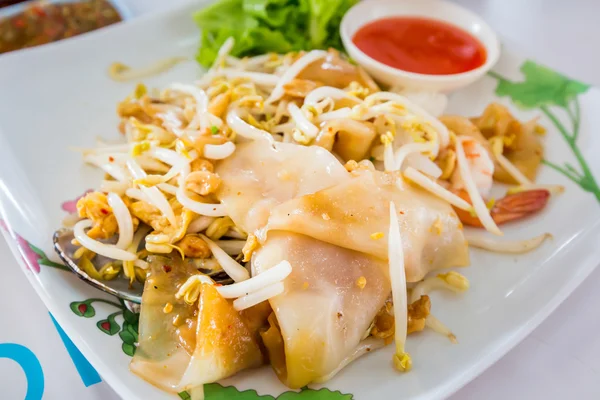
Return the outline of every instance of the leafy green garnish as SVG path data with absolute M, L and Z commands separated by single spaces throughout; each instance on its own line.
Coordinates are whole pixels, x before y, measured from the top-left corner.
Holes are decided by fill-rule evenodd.
M 210 129 L 212 134 L 213 135 L 217 135 L 219 132 L 219 128 L 217 127 L 218 126 L 212 125 Z
M 227 38 L 232 37 L 236 40 L 231 54 L 235 56 L 245 56 L 272 52 L 285 53 L 292 51 L 333 48 L 342 49 L 342 45 L 339 32 L 339 25 L 344 13 L 359 0 L 221 0 L 216 3 L 194 14 L 194 19 L 201 29 L 201 44 L 197 59 L 199 63 L 206 67 L 213 63 L 221 46 Z

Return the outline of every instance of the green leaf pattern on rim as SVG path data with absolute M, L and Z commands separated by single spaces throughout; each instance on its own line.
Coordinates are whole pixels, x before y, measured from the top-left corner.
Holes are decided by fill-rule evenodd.
M 514 82 L 492 71 L 488 74 L 498 80 L 496 95 L 509 97 L 516 105 L 524 109 L 538 109 L 551 120 L 571 150 L 578 162 L 579 170 L 567 162 L 561 166 L 545 159 L 543 163 L 565 176 L 586 191 L 594 195 L 600 203 L 600 188 L 577 144 L 580 128 L 581 118 L 580 105 L 578 96 L 584 93 L 589 89 L 589 85 L 568 78 L 548 68 L 528 60 L 520 67 L 525 79 L 521 82 Z M 559 111 L 565 114 L 570 122 L 570 127 L 565 126 L 559 119 Z
M 117 311 L 109 315 L 104 319 L 99 320 L 96 324 L 99 330 L 108 335 L 113 336 L 118 333 L 122 341 L 122 349 L 125 354 L 132 356 L 135 354 L 137 339 L 138 341 L 138 328 L 139 314 L 134 313 L 127 309 L 123 301 L 119 299 L 119 303 L 99 298 L 92 298 L 84 301 L 72 302 L 70 305 L 71 310 L 78 316 L 89 318 L 94 317 L 96 313 L 92 303 L 104 303 L 117 308 Z M 117 322 L 116 317 L 123 315 L 123 321 L 121 325 Z
M 34 252 L 40 257 L 38 260 L 38 264 L 47 266 L 59 269 L 65 271 L 72 272 L 69 268 L 64 265 L 56 263 L 50 260 L 43 251 L 39 248 L 28 242 L 28 245 L 30 249 Z
M 353 400 L 353 394 L 344 394 L 338 391 L 334 391 L 324 388 L 317 390 L 304 387 L 300 392 L 288 391 L 283 393 L 277 397 L 269 395 L 260 395 L 254 390 L 249 390 L 241 391 L 233 386 L 225 387 L 217 383 L 213 383 L 204 385 L 204 392 L 206 400 L 297 400 Z M 181 392 L 179 395 L 181 399 L 186 400 L 192 399 L 188 392 Z

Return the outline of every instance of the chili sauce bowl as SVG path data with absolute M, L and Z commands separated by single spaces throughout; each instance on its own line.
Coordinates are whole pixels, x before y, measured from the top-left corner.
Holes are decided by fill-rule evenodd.
M 406 88 L 440 92 L 450 92 L 464 87 L 479 79 L 491 69 L 498 60 L 500 53 L 500 45 L 496 34 L 483 19 L 472 12 L 451 2 L 440 0 L 372 0 L 360 2 L 349 10 L 345 15 L 340 26 L 341 39 L 350 57 L 365 69 L 378 81 L 386 85 L 402 87 Z M 361 28 L 374 21 L 394 17 L 411 17 L 427 19 L 444 22 L 463 30 L 481 43 L 486 52 L 486 60 L 479 66 L 465 72 L 442 75 L 437 75 L 405 71 L 385 64 L 371 57 L 361 50 L 353 41 L 355 35 Z

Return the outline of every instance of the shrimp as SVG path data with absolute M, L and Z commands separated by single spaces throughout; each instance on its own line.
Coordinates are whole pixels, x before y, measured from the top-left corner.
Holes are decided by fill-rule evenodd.
M 524 218 L 539 211 L 545 207 L 550 197 L 550 191 L 546 189 L 534 189 L 520 192 L 508 195 L 496 201 L 490 210 L 490 214 L 495 223 L 499 225 L 508 222 Z M 454 208 L 460 220 L 463 224 L 475 227 L 483 227 L 478 218 L 463 210 Z M 456 193 L 463 199 L 470 202 L 469 196 L 466 191 L 461 190 Z
M 493 160 L 491 156 L 484 146 L 475 140 L 468 140 L 463 143 L 465 153 L 473 179 L 479 192 L 483 198 L 488 198 L 493 184 L 494 164 Z M 458 168 L 455 168 L 451 178 L 451 191 L 458 192 L 465 190 L 465 185 L 461 178 Z

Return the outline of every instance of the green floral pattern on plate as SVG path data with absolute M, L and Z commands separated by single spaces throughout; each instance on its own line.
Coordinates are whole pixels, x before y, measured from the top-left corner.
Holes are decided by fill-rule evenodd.
M 589 85 L 568 78 L 548 68 L 529 60 L 524 62 L 520 69 L 525 79 L 521 82 L 514 82 L 492 71 L 490 75 L 498 80 L 495 94 L 500 97 L 507 96 L 519 107 L 525 109 L 538 109 L 551 120 L 571 150 L 579 165 L 579 169 L 568 163 L 559 165 L 544 159 L 544 164 L 559 172 L 578 185 L 585 191 L 593 194 L 600 203 L 600 188 L 578 146 L 577 141 L 580 131 L 581 114 L 580 110 L 579 95 L 584 93 L 589 89 Z M 569 121 L 571 126 L 565 126 L 559 119 L 559 112 L 565 114 Z
M 233 386 L 225 387 L 219 384 L 214 383 L 203 386 L 206 400 L 352 400 L 354 395 L 348 394 L 343 394 L 338 391 L 332 391 L 325 388 L 318 390 L 304 388 L 299 392 L 288 391 L 283 393 L 277 397 L 266 395 L 258 395 L 256 391 L 252 390 L 240 391 Z M 179 394 L 181 399 L 186 400 L 192 399 L 186 391 Z
M 123 301 L 116 302 L 98 298 L 93 298 L 83 301 L 77 301 L 70 304 L 71 310 L 77 315 L 81 317 L 90 318 L 94 317 L 96 313 L 93 303 L 104 303 L 119 309 L 115 312 L 110 314 L 104 319 L 99 320 L 96 324 L 99 330 L 108 335 L 112 336 L 118 333 L 122 341 L 122 349 L 125 354 L 132 356 L 135 354 L 136 346 L 138 339 L 138 329 L 139 315 L 128 310 Z M 123 316 L 123 320 L 122 324 L 117 323 L 116 317 L 121 315 Z

